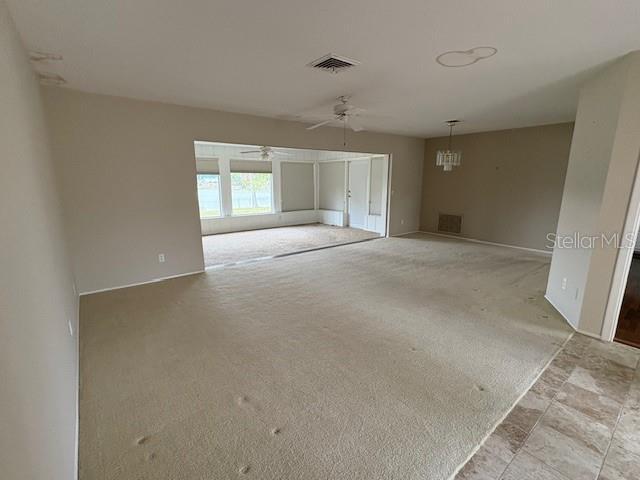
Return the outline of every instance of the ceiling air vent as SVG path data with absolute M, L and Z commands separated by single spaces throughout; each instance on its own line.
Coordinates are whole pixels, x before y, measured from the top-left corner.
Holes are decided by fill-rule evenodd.
M 308 64 L 308 66 L 332 73 L 338 73 L 354 66 L 360 65 L 360 62 L 349 58 L 332 54 L 328 54 Z

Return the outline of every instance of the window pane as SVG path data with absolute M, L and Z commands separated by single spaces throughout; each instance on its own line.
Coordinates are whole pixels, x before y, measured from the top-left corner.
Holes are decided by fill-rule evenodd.
M 220 200 L 220 188 L 219 175 L 215 174 L 197 174 L 197 181 L 198 195 L 200 214 L 201 218 L 221 217 Z
M 234 215 L 246 215 L 268 213 L 272 211 L 272 173 L 245 173 L 231 172 L 232 199 L 232 210 Z

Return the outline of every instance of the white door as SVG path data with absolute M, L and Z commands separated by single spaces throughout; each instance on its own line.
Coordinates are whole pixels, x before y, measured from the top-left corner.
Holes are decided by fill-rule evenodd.
M 367 197 L 368 169 L 368 160 L 349 161 L 348 190 L 348 212 L 349 226 L 362 229 L 366 229 L 366 217 L 368 212 Z

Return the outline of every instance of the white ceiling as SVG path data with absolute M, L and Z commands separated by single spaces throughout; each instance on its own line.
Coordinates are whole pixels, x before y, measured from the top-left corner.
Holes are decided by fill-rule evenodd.
M 458 132 L 480 131 L 566 121 L 574 118 L 579 86 L 587 76 L 607 62 L 640 47 L 640 2 L 636 0 L 270 0 L 8 0 L 9 8 L 28 48 L 63 54 L 64 60 L 58 69 L 73 89 L 311 122 L 322 118 L 340 94 L 353 94 L 352 103 L 367 109 L 372 116 L 362 118 L 362 124 L 371 130 L 425 136 L 447 133 L 442 121 L 455 117 L 465 120 Z M 496 46 L 498 54 L 467 68 L 444 68 L 435 63 L 435 56 L 449 50 L 466 50 L 476 46 Z M 311 69 L 305 64 L 329 52 L 358 59 L 362 65 L 337 75 Z

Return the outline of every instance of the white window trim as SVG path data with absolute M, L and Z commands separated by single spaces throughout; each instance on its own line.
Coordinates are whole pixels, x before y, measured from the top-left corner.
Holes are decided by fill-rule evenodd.
M 233 213 L 233 205 L 231 204 L 231 217 L 243 217 L 258 216 L 272 214 L 276 213 L 274 206 L 274 184 L 273 165 L 271 173 L 265 172 L 229 172 L 229 181 L 231 192 L 231 197 L 233 200 L 233 193 L 231 185 L 231 173 L 249 174 L 247 173 L 256 174 L 271 174 L 271 202 L 270 210 L 266 212 L 249 214 L 243 214 Z
M 197 172 L 196 177 L 196 185 L 197 183 L 198 176 L 205 175 L 218 175 L 218 193 L 220 209 L 220 214 L 216 216 L 209 216 L 203 217 L 200 213 L 200 206 L 198 203 L 198 209 L 199 215 L 201 220 L 213 220 L 223 218 L 222 200 L 222 196 L 221 181 L 220 173 Z
M 227 218 L 240 217 L 245 218 L 255 216 L 273 215 L 282 212 L 279 203 L 281 201 L 280 194 L 279 162 L 272 160 L 271 197 L 272 201 L 271 210 L 267 212 L 251 214 L 233 214 L 233 198 L 231 180 L 231 168 L 230 166 L 231 160 L 244 160 L 241 159 L 222 156 L 218 158 L 218 169 L 219 169 L 221 216 L 217 217 L 211 217 L 205 218 L 211 220 L 218 220 Z M 260 174 L 265 172 L 256 172 Z M 245 159 L 248 160 L 256 160 L 254 159 Z

